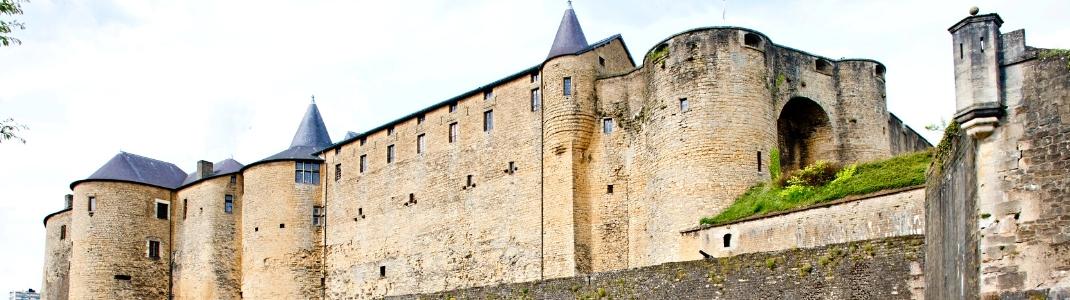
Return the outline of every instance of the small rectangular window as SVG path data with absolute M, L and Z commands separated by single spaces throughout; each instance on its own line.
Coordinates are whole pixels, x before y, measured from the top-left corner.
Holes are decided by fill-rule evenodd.
M 147 248 L 147 257 L 153 259 L 159 259 L 160 257 L 160 242 L 151 240 L 146 244 L 148 244 Z
M 613 194 L 614 192 L 614 186 L 612 185 L 607 185 L 607 194 Z
M 387 147 L 387 163 L 393 163 L 395 159 L 395 147 L 394 145 L 390 145 L 388 146 Z
M 319 226 L 323 225 L 325 215 L 324 212 L 323 207 L 319 206 L 315 206 L 313 207 L 312 216 L 312 222 L 314 226 Z
M 342 175 L 342 166 L 340 163 L 335 165 L 335 181 L 339 181 L 341 179 Z
M 459 131 L 458 127 L 458 123 L 454 122 L 454 123 L 449 124 L 449 143 L 453 143 L 457 141 L 458 139 L 458 131 Z
M 340 154 L 341 150 L 341 147 L 338 147 L 334 149 L 334 154 L 336 155 Z
M 566 96 L 571 96 L 572 94 L 572 82 L 571 77 L 564 77 L 563 80 L 563 95 Z
M 188 199 L 183 199 L 183 218 L 184 220 L 187 218 L 188 212 Z
M 361 155 L 359 161 L 359 165 L 360 173 L 364 173 L 367 169 L 367 155 L 365 154 L 366 155 Z
M 168 219 L 169 215 L 169 204 L 164 202 L 158 201 L 155 204 L 155 210 L 156 218 L 165 220 Z
M 959 44 L 960 55 L 960 59 L 963 59 L 964 57 L 964 44 L 962 43 Z
M 418 125 L 423 123 L 425 120 L 425 116 L 423 115 L 419 115 L 417 118 L 417 123 Z
M 490 100 L 494 97 L 493 90 L 489 89 L 483 91 L 483 99 L 486 100 Z
M 394 135 L 394 128 L 395 127 L 391 126 L 387 128 L 387 135 L 390 136 Z
M 361 137 L 359 141 L 359 145 L 361 146 L 365 145 L 366 141 L 366 138 L 365 137 Z
M 598 60 L 600 66 L 605 67 L 605 62 L 606 62 L 604 58 L 600 56 L 599 55 Z
M 386 273 L 386 267 L 384 266 L 380 266 L 379 269 L 380 277 L 385 277 Z
M 237 175 L 231 175 L 230 178 L 230 184 L 236 184 L 236 180 L 237 176 L 236 178 Z
M 65 240 L 66 236 L 67 229 L 66 225 L 61 225 L 60 230 L 60 235 L 59 239 L 61 240 Z
M 681 98 L 680 97 L 679 102 L 680 111 L 688 111 L 689 109 L 689 102 L 687 98 Z
M 614 127 L 614 123 L 612 118 L 603 118 L 603 133 L 605 134 L 609 134 L 613 132 Z
M 537 88 L 531 90 L 531 111 L 538 111 L 541 105 L 541 99 L 540 90 Z
M 422 154 L 425 150 L 426 145 L 425 142 L 425 134 L 420 134 L 417 136 L 416 145 L 416 150 L 417 154 Z
M 757 151 L 757 166 L 758 172 L 761 172 L 763 167 L 762 162 L 762 153 L 761 151 Z
M 457 110 L 458 104 L 455 102 L 449 104 L 448 111 L 451 113 L 455 112 Z
M 530 76 L 530 81 L 531 83 L 535 83 L 539 82 L 539 73 L 535 72 L 537 73 L 532 73 Z
M 483 129 L 486 132 L 490 132 L 493 128 L 493 110 L 489 110 L 484 112 L 484 116 Z
M 87 206 L 87 210 L 90 212 L 94 212 L 96 207 L 96 199 L 94 196 L 90 196 L 88 197 Z
M 474 175 L 467 175 L 466 178 L 466 185 L 469 186 L 469 187 L 474 185 L 473 176 Z
M 225 213 L 230 214 L 234 213 L 233 212 L 234 203 L 234 199 L 232 195 L 225 195 L 224 208 Z

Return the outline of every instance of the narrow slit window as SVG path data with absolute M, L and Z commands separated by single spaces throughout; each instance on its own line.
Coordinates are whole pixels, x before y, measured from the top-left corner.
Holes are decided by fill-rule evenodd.
M 416 150 L 417 154 L 421 154 L 425 152 L 426 145 L 425 142 L 425 134 L 420 134 L 417 136 L 416 145 Z
M 148 258 L 153 259 L 159 259 L 160 257 L 160 243 L 159 241 L 149 240 L 147 243 L 147 252 L 146 254 Z
M 964 44 L 962 43 L 959 44 L 960 55 L 960 59 L 963 59 L 964 57 Z
M 493 90 L 492 89 L 488 89 L 483 91 L 483 99 L 486 100 L 491 100 L 494 96 Z
M 483 128 L 485 132 L 489 132 L 493 129 L 494 125 L 493 110 L 489 110 L 484 112 L 484 117 Z
M 449 143 L 453 143 L 457 141 L 458 139 L 458 135 L 459 131 L 457 122 L 456 122 L 449 124 Z
M 419 115 L 417 118 L 417 123 L 418 125 L 423 123 L 424 122 L 426 118 L 425 115 Z
M 387 148 L 387 163 L 393 163 L 395 160 L 395 145 L 388 145 Z
M 385 277 L 386 275 L 386 267 L 384 266 L 379 266 L 379 271 L 380 277 Z
M 224 204 L 224 209 L 225 213 L 230 214 L 234 213 L 233 212 L 234 204 L 234 199 L 232 195 L 225 195 Z
M 88 212 L 94 212 L 96 207 L 96 197 L 92 196 L 89 196 L 88 199 L 87 204 L 87 208 Z
M 59 239 L 61 240 L 65 240 L 66 239 L 66 235 L 67 229 L 66 225 L 61 225 L 60 230 L 60 235 Z
M 473 175 L 467 175 L 466 180 L 466 185 L 470 187 L 474 185 L 473 179 Z
M 359 169 L 360 173 L 364 173 L 367 169 L 367 155 L 365 154 L 363 155 L 361 155 L 359 159 Z
M 540 90 L 537 88 L 531 90 L 531 111 L 536 111 L 540 108 L 541 104 L 541 99 Z
M 451 113 L 455 112 L 457 110 L 458 104 L 455 102 L 449 104 L 448 111 Z
M 984 37 L 980 37 L 979 46 L 980 52 L 983 53 L 984 53 L 985 47 Z
M 689 100 L 686 98 L 680 98 L 679 101 L 679 107 L 681 112 L 688 111 L 689 109 Z
M 598 61 L 600 66 L 605 67 L 606 60 L 602 57 L 600 56 L 598 59 Z
M 725 234 L 723 237 L 723 247 L 726 248 L 731 247 L 731 244 L 732 234 Z
M 188 203 L 188 199 L 183 199 L 183 219 L 186 219 L 188 214 L 188 207 L 189 209 Z
M 342 166 L 340 163 L 335 165 L 335 181 L 339 181 L 342 177 Z
M 610 134 L 613 132 L 614 126 L 613 119 L 611 118 L 603 118 L 603 133 L 606 134 Z
M 571 77 L 564 77 L 563 80 L 563 95 L 566 96 L 571 96 L 572 94 L 572 81 Z
M 762 158 L 762 153 L 761 151 L 757 151 L 757 166 L 758 172 L 762 172 L 763 165 Z
M 393 126 L 391 126 L 387 128 L 387 135 L 390 136 L 394 135 L 395 129 Z

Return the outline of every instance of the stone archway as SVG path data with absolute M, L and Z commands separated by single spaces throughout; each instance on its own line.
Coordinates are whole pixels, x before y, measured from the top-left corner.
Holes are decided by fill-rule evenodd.
M 832 131 L 828 115 L 819 104 L 810 99 L 802 97 L 796 97 L 789 100 L 783 108 L 777 121 L 778 145 L 782 173 L 808 166 L 818 160 L 834 160 L 834 148 Z

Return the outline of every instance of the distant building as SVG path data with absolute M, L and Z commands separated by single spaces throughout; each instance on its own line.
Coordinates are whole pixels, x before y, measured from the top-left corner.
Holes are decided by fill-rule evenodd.
M 9 294 L 9 300 L 40 300 L 40 294 L 36 292 L 36 291 L 32 289 L 28 289 L 27 291 L 11 291 Z

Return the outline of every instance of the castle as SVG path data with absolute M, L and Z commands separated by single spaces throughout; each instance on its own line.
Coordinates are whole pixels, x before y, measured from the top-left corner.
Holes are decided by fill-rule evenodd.
M 690 260 L 698 254 L 680 233 L 695 226 L 700 218 L 724 209 L 749 187 L 771 179 L 771 153 L 777 152 L 784 171 L 800 168 L 818 160 L 849 163 L 873 160 L 928 148 L 930 144 L 886 110 L 884 64 L 868 59 L 831 59 L 776 44 L 760 32 L 738 27 L 699 28 L 676 34 L 653 46 L 636 66 L 620 34 L 589 44 L 571 7 L 566 10 L 547 58 L 537 65 L 370 130 L 332 142 L 315 102 L 309 105 L 289 148 L 247 166 L 230 159 L 215 163 L 200 161 L 191 174 L 170 163 L 121 152 L 87 178 L 72 182 L 65 209 L 46 216 L 47 243 L 43 289 L 46 299 L 239 299 L 375 298 L 576 276 Z

